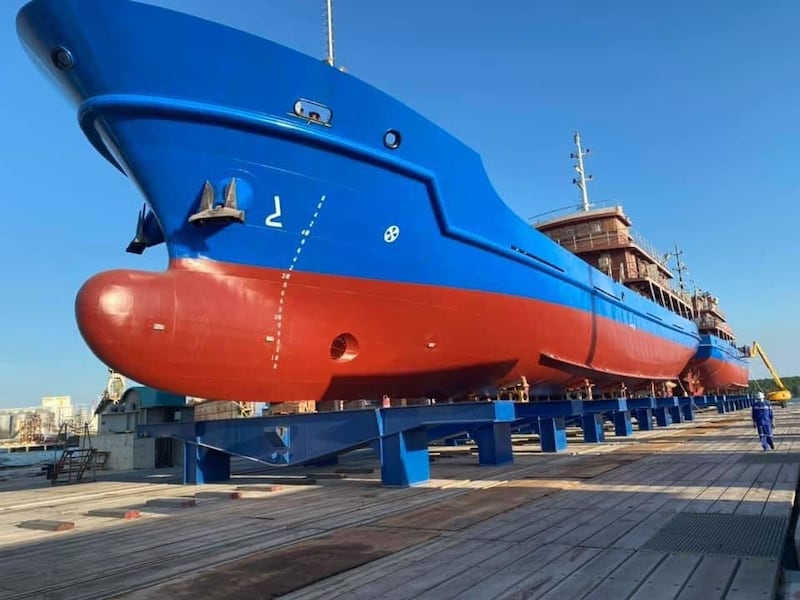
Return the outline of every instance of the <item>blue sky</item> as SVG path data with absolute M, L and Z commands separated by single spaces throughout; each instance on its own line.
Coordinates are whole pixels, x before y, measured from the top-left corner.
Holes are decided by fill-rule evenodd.
M 595 177 L 589 191 L 592 201 L 620 201 L 641 233 L 665 252 L 678 240 L 694 281 L 718 296 L 741 343 L 759 339 L 783 375 L 800 374 L 798 353 L 800 290 L 797 263 L 800 184 L 796 175 L 800 81 L 796 76 L 800 3 L 790 0 L 755 3 L 742 0 L 678 0 L 667 4 L 634 0 L 438 0 L 339 0 L 335 1 L 336 59 L 353 75 L 383 89 L 448 130 L 481 154 L 494 185 L 512 209 L 525 217 L 579 202 L 569 155 L 573 131 L 579 129 L 592 154 L 586 168 Z M 92 403 L 105 384 L 105 368 L 85 346 L 74 322 L 73 301 L 79 286 L 95 272 L 116 268 L 164 269 L 167 253 L 157 247 L 140 256 L 125 253 L 142 200 L 128 180 L 100 158 L 81 135 L 73 109 L 32 64 L 17 41 L 13 20 L 24 0 L 0 1 L 0 175 L 4 192 L 0 247 L 3 288 L 0 304 L 0 406 L 39 405 L 41 395 L 71 394 L 75 403 Z M 262 35 L 316 57 L 324 58 L 323 0 L 148 0 L 154 4 L 189 12 Z M 764 366 L 754 363 L 753 375 L 765 376 Z

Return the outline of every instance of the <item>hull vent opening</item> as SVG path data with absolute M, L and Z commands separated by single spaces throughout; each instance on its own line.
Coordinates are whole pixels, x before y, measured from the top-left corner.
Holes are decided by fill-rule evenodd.
M 358 355 L 359 347 L 357 340 L 351 333 L 341 333 L 334 338 L 330 347 L 330 357 L 335 362 L 347 362 L 352 361 Z

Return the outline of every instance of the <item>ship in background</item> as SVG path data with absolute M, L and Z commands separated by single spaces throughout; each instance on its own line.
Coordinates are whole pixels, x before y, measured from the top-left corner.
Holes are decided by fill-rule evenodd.
M 590 204 L 587 186 L 592 177 L 585 174 L 583 158 L 591 151 L 582 149 L 580 135 L 576 132 L 573 139 L 577 150 L 569 156 L 576 160 L 575 169 L 578 175 L 573 181 L 581 191 L 581 204 L 577 210 L 570 208 L 566 213 L 534 220 L 534 227 L 588 263 L 633 291 L 684 318 L 694 320 L 700 334 L 700 342 L 696 353 L 679 378 L 667 385 L 684 393 L 696 394 L 734 391 L 748 386 L 749 369 L 745 349 L 736 347 L 734 334 L 719 306 L 718 299 L 707 292 L 696 290 L 692 295 L 687 292 L 684 277 L 686 268 L 680 258 L 682 253 L 676 245 L 674 253 L 662 254 L 650 243 L 631 229 L 632 222 L 620 205 Z M 674 276 L 667 262 L 672 255 L 675 259 L 679 278 L 677 287 L 673 286 Z
M 719 305 L 718 299 L 707 292 L 697 291 L 692 297 L 696 321 L 701 337 L 697 353 L 690 364 L 689 371 L 696 375 L 697 386 L 696 394 L 735 392 L 739 393 L 749 385 L 749 347 L 737 347 L 734 333 Z
M 668 269 L 626 231 L 630 221 L 620 208 L 594 209 L 592 221 L 550 222 L 535 229 L 508 208 L 493 189 L 478 155 L 451 135 L 391 97 L 335 67 L 329 28 L 329 58 L 324 62 L 256 36 L 192 16 L 126 0 L 32 0 L 18 14 L 17 28 L 24 45 L 76 105 L 81 129 L 100 154 L 131 179 L 147 200 L 128 251 L 140 253 L 163 242 L 170 258 L 166 272 L 115 270 L 93 276 L 78 292 L 75 311 L 80 332 L 95 355 L 113 370 L 144 384 L 176 394 L 221 400 L 278 402 L 393 397 L 461 398 L 488 388 L 525 385 L 531 396 L 560 395 L 566 390 L 669 392 L 699 348 L 700 338 L 690 302 L 667 286 Z M 585 227 L 592 233 L 590 248 L 568 247 L 568 227 Z

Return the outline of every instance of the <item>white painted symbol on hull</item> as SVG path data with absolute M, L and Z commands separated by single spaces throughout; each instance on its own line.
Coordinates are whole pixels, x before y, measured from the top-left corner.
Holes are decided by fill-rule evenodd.
M 393 243 L 399 237 L 400 233 L 400 229 L 397 225 L 392 225 L 386 229 L 383 236 L 386 243 Z
M 265 222 L 266 226 L 270 227 L 279 228 L 283 227 L 283 223 L 277 220 L 281 217 L 281 211 L 280 198 L 277 194 L 274 197 L 274 207 L 275 211 L 266 218 Z

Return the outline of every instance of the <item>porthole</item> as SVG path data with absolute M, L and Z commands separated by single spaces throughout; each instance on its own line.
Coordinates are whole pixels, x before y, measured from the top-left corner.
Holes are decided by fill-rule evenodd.
M 62 46 L 58 46 L 51 51 L 51 59 L 54 65 L 59 69 L 63 71 L 71 69 L 74 65 L 74 60 L 71 53 L 67 49 Z

